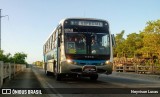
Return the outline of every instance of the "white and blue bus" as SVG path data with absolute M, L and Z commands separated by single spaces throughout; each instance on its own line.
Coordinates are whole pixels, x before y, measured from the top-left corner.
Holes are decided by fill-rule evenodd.
M 47 74 L 52 73 L 56 76 L 56 80 L 60 80 L 65 77 L 70 76 L 78 77 L 79 76 L 86 77 L 90 77 L 91 80 L 97 80 L 98 76 L 98 74 L 104 73 L 105 74 L 112 74 L 113 62 L 113 56 L 114 36 L 110 34 L 109 28 L 109 24 L 107 21 L 99 19 L 85 18 L 67 18 L 62 20 L 61 20 L 58 26 L 57 27 L 51 34 L 45 43 L 43 47 L 44 60 L 45 66 L 45 73 Z

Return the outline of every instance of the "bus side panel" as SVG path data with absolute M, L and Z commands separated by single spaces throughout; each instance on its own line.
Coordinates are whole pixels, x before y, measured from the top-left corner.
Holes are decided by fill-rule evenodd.
M 53 60 L 54 56 L 54 50 L 53 50 L 49 52 L 45 55 L 45 66 L 46 64 L 45 68 L 46 66 L 45 70 L 51 72 L 55 71 L 54 70 L 54 65 L 53 67 L 54 58 Z

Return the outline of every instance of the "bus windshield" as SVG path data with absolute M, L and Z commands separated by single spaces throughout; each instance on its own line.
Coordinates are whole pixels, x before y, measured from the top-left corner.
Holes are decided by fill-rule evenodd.
M 66 54 L 81 54 L 98 55 L 109 55 L 110 53 L 109 37 L 109 33 L 103 32 L 98 32 L 100 31 L 94 32 L 87 32 L 89 31 L 81 32 L 68 31 L 70 30 L 66 31 L 65 32 L 65 37 L 64 41 L 65 39 Z

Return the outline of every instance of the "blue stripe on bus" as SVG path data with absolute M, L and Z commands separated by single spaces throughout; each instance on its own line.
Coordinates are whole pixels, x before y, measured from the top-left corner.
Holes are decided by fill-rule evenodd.
M 73 62 L 75 62 L 79 64 L 80 65 L 98 65 L 106 62 L 106 60 L 73 60 Z

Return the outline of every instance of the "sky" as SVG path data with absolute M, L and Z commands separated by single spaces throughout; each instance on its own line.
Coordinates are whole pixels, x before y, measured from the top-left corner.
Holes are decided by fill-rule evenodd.
M 146 25 L 146 22 L 160 19 L 160 0 L 0 0 L 0 9 L 2 9 L 1 16 L 8 15 L 10 17 L 2 17 L 1 20 L 1 46 L 2 50 L 6 53 L 10 53 L 13 55 L 18 52 L 22 52 L 27 54 L 27 62 L 30 63 L 37 61 L 43 61 L 43 45 L 53 30 L 58 24 L 60 20 L 65 18 L 72 17 L 77 17 L 94 18 L 103 19 L 108 21 L 110 25 L 110 29 L 111 33 L 115 35 L 119 33 L 123 30 L 125 30 L 125 38 L 129 34 L 134 32 L 138 33 L 144 29 Z

